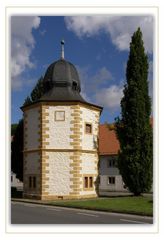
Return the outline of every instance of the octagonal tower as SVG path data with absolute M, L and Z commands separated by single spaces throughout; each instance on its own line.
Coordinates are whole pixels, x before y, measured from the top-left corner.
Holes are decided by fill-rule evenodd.
M 78 73 L 74 65 L 64 59 L 64 42 L 62 41 L 61 59 L 53 63 L 48 67 L 43 80 L 46 93 L 37 101 L 22 107 L 24 114 L 24 197 L 40 199 L 44 200 L 95 197 L 97 196 L 98 159 L 98 139 L 99 119 L 102 109 L 102 107 L 86 102 L 80 94 L 81 88 Z

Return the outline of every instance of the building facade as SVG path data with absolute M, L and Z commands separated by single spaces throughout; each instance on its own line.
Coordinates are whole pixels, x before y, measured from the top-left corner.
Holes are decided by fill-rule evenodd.
M 112 123 L 111 125 L 107 124 L 101 124 L 99 127 L 99 179 L 100 177 L 99 184 L 99 194 L 102 195 L 110 195 L 109 192 L 128 192 L 128 188 L 126 186 L 123 181 L 117 165 L 118 153 L 120 149 L 120 145 L 113 127 L 115 126 Z M 150 124 L 153 128 L 153 119 L 151 116 L 150 120 Z M 153 192 L 153 185 L 152 187 L 150 192 Z
M 106 192 L 113 192 L 117 191 L 118 192 L 124 192 L 128 191 L 122 179 L 122 177 L 119 172 L 119 170 L 117 166 L 117 160 L 118 152 L 120 147 L 114 130 L 110 130 L 107 124 L 101 124 L 99 130 L 99 174 L 100 178 L 99 189 L 99 194 L 102 195 Z
M 80 80 L 76 68 L 69 62 L 64 59 L 63 41 L 62 44 L 62 50 L 61 59 L 51 64 L 47 70 L 43 80 L 46 92 L 37 102 L 21 107 L 24 114 L 24 181 L 24 197 L 46 200 L 57 199 L 65 199 L 89 197 L 96 197 L 97 193 L 98 163 L 99 159 L 98 154 L 98 143 L 99 119 L 102 109 L 101 107 L 85 101 L 80 94 L 81 89 L 80 84 Z

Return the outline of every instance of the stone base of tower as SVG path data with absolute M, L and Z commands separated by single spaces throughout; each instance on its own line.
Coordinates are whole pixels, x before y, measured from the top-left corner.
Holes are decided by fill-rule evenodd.
M 25 165 L 26 172 L 24 174 L 24 192 L 23 197 L 28 199 L 49 200 L 76 199 L 93 198 L 97 198 L 98 188 L 98 170 L 97 172 L 98 164 L 98 154 L 94 151 L 87 152 L 83 151 L 71 151 L 73 150 L 67 152 L 63 151 L 57 152 L 59 151 L 45 150 L 43 154 L 35 153 L 27 153 L 24 159 L 26 164 Z M 34 162 L 36 170 L 34 175 Z M 28 160 L 28 164 L 26 163 Z
M 43 196 L 42 195 L 41 200 L 63 200 L 80 199 L 91 198 L 95 198 L 98 196 L 95 194 L 92 194 L 88 195 L 74 195 L 70 196 L 72 195 L 62 196 L 57 196 L 53 195 Z
M 79 199 L 95 198 L 99 197 L 97 195 L 97 194 L 81 195 L 68 195 L 64 196 L 48 195 L 43 196 L 45 195 L 40 196 L 42 195 L 27 194 L 23 194 L 23 198 L 26 199 L 42 200 L 47 200 L 45 201 L 54 200 L 64 200 Z
M 42 200 L 42 199 L 41 195 L 30 194 L 28 193 L 23 193 L 23 198 L 25 199 L 29 199 Z

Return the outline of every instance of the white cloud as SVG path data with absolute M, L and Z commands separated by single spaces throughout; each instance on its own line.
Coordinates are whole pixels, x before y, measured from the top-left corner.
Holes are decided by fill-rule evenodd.
M 92 101 L 85 91 L 83 90 L 82 89 L 81 93 L 80 93 L 84 100 L 86 100 L 88 102 L 92 102 Z
M 90 68 L 89 66 L 84 67 L 76 66 L 77 69 L 82 83 L 88 88 L 92 88 L 95 87 L 99 88 L 100 86 L 101 85 L 108 82 L 109 83 L 112 79 L 113 81 L 113 76 L 111 72 L 104 66 L 97 71 L 94 75 L 90 75 L 89 73 L 91 69 Z
M 92 98 L 95 94 L 95 92 L 96 92 L 105 85 L 110 83 L 113 78 L 112 73 L 105 67 L 100 68 L 94 75 L 90 74 L 91 69 L 89 66 L 83 67 L 76 66 L 76 67 L 78 71 L 81 82 L 81 89 L 82 89 L 81 93 L 82 95 L 87 101 L 92 102 Z
M 122 86 L 113 85 L 108 88 L 104 88 L 99 90 L 95 95 L 96 103 L 104 107 L 113 111 L 114 110 L 118 109 L 118 108 L 120 105 L 121 98 L 123 97 L 123 90 Z
M 110 35 L 112 41 L 116 46 L 119 50 L 128 50 L 131 37 L 138 27 L 140 27 L 143 33 L 143 38 L 145 45 L 145 49 L 150 53 L 152 52 L 153 48 L 153 17 L 151 16 L 106 16 L 100 15 L 98 16 L 77 16 L 69 17 L 71 16 L 65 17 L 65 19 L 66 25 L 68 30 L 72 31 L 79 37 L 87 36 L 88 37 L 92 36 L 97 35 L 103 31 Z
M 28 68 L 32 68 L 36 65 L 32 62 L 30 58 L 32 51 L 32 50 L 35 46 L 35 40 L 32 33 L 32 30 L 38 28 L 40 24 L 40 19 L 39 17 L 27 16 L 15 16 L 11 17 L 11 70 L 12 88 L 15 90 L 19 90 L 21 89 L 23 85 L 23 81 L 21 77 L 21 74 Z
M 102 67 L 93 77 L 93 81 L 97 84 L 98 83 L 103 83 L 105 81 L 112 80 L 113 78 L 112 74 L 111 73 L 106 67 Z

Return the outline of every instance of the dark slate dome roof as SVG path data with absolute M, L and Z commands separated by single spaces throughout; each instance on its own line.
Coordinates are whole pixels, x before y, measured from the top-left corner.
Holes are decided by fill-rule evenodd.
M 64 40 L 62 40 L 61 43 L 61 58 L 57 61 L 56 61 L 49 65 L 49 66 L 46 71 L 45 75 L 43 79 L 43 85 L 44 95 L 39 99 L 32 103 L 27 104 L 27 105 L 22 107 L 21 109 L 22 109 L 27 106 L 34 104 L 38 102 L 79 102 L 92 106 L 94 106 L 102 111 L 102 107 L 95 105 L 84 100 L 80 93 L 81 92 L 81 88 L 79 76 L 77 71 L 74 65 L 64 59 Z
M 80 81 L 78 73 L 74 65 L 63 58 L 62 58 L 53 63 L 48 67 L 43 80 L 43 84 L 46 91 L 46 93 L 39 99 L 42 101 L 75 101 L 86 102 L 82 97 L 80 94 L 81 90 Z
M 59 87 L 66 87 L 70 86 L 71 87 L 76 88 L 76 90 L 80 92 L 81 90 L 80 82 L 78 73 L 74 65 L 64 59 L 61 59 L 51 64 L 48 68 L 46 72 L 43 80 L 45 85 L 47 84 L 47 85 Z

